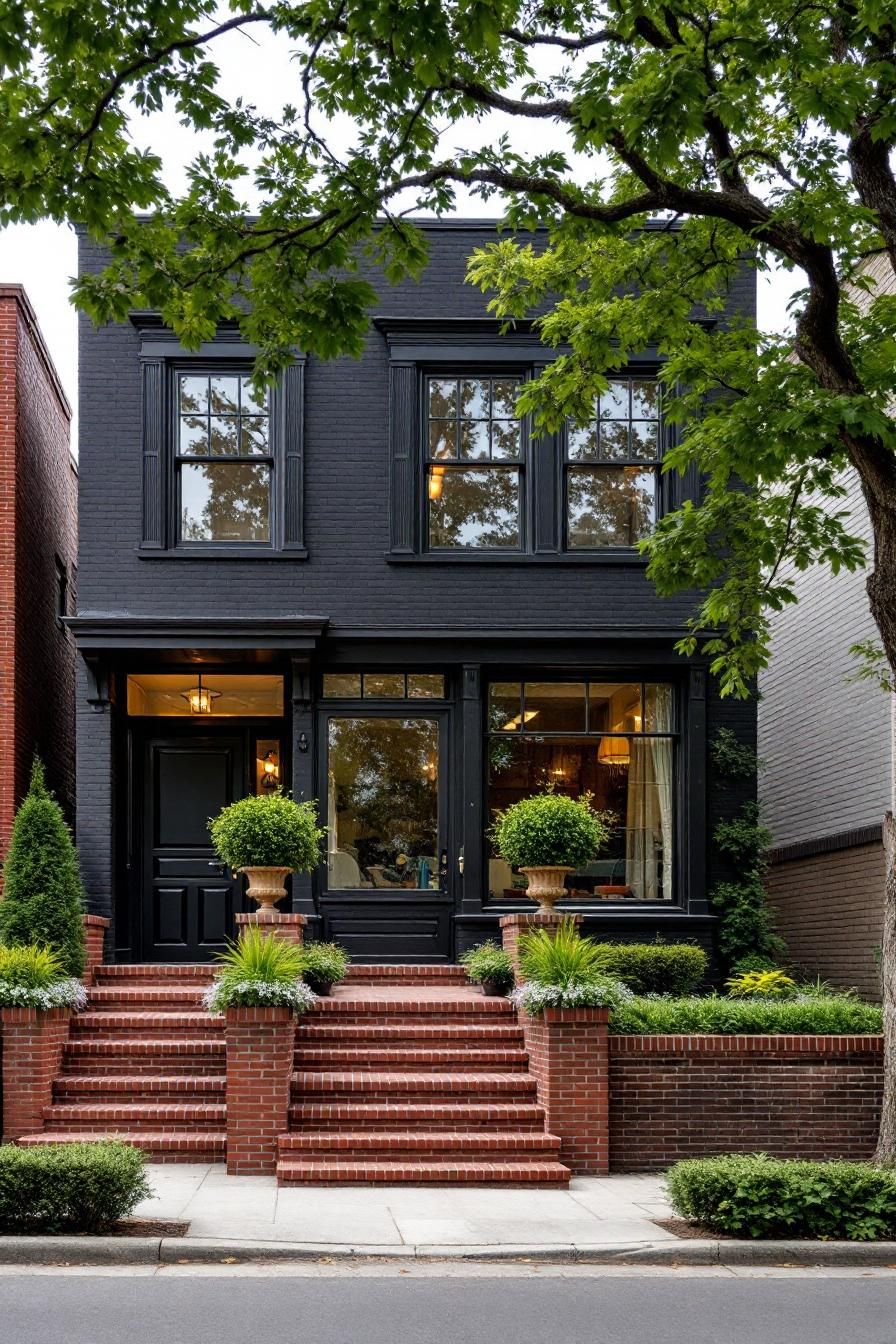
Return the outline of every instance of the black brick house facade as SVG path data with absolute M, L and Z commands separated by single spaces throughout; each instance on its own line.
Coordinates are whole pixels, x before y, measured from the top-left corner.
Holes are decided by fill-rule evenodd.
M 224 800 L 278 780 L 299 796 L 318 798 L 331 829 L 328 860 L 314 876 L 292 878 L 292 907 L 312 917 L 316 936 L 337 938 L 361 959 L 447 960 L 496 929 L 499 914 L 527 906 L 520 878 L 489 854 L 488 811 L 549 782 L 572 793 L 588 788 L 617 815 L 618 831 L 606 856 L 570 880 L 571 906 L 584 913 L 586 930 L 612 937 L 683 937 L 711 943 L 708 890 L 723 872 L 708 840 L 716 816 L 707 744 L 723 724 L 753 742 L 755 707 L 720 701 L 701 660 L 684 661 L 673 650 L 693 604 L 657 598 L 629 541 L 653 508 L 672 507 L 694 483 L 653 472 L 665 435 L 649 397 L 659 365 L 648 358 L 619 373 L 615 404 L 596 408 L 593 438 L 560 434 L 535 442 L 507 413 L 515 384 L 551 356 L 523 326 L 503 337 L 462 275 L 471 249 L 494 235 L 488 224 L 428 224 L 432 261 L 421 283 L 385 287 L 362 360 L 298 358 L 263 407 L 240 380 L 253 354 L 228 330 L 198 353 L 183 352 L 152 314 L 135 313 L 129 324 L 81 327 L 79 612 L 73 623 L 82 657 L 78 698 L 78 841 L 92 909 L 112 916 L 119 960 L 195 960 L 220 946 L 243 899 L 239 883 L 216 869 L 204 835 L 205 817 Z M 730 309 L 754 314 L 754 275 L 746 269 Z M 82 238 L 81 268 L 99 268 L 103 255 Z

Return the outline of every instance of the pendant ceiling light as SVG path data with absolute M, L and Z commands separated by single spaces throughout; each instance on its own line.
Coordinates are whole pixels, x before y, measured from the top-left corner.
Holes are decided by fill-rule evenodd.
M 201 673 L 200 673 L 195 687 L 181 693 L 188 703 L 191 713 L 195 715 L 208 715 L 212 713 L 214 701 L 221 697 L 221 692 L 203 686 Z

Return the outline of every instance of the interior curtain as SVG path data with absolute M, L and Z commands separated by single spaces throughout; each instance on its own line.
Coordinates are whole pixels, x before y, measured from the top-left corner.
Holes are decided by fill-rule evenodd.
M 637 899 L 646 900 L 670 899 L 672 888 L 673 804 L 672 800 L 673 748 L 671 738 L 631 739 L 628 783 L 626 828 L 626 882 Z M 657 733 L 671 733 L 673 728 L 672 687 L 658 686 L 651 689 L 650 730 Z

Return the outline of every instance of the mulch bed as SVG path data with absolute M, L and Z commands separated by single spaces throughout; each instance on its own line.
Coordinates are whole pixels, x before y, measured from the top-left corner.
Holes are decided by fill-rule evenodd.
M 666 1219 L 654 1219 L 655 1224 L 682 1239 L 737 1239 L 731 1234 L 712 1230 L 699 1224 L 692 1223 L 682 1218 L 672 1218 Z
M 189 1229 L 189 1222 L 180 1220 L 148 1219 L 135 1219 L 122 1219 L 103 1235 L 118 1237 L 183 1237 Z M 81 1235 L 85 1236 L 94 1234 L 73 1232 L 53 1233 L 31 1232 L 5 1235 Z

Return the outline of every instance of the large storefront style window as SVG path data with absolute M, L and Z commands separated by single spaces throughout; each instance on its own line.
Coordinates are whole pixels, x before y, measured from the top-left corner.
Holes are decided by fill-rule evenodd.
M 428 542 L 430 549 L 520 549 L 522 542 L 521 514 L 523 427 L 514 410 L 521 383 L 517 377 L 429 377 L 426 389 L 427 413 L 426 470 L 428 517 Z
M 331 716 L 328 721 L 327 804 L 328 890 L 370 888 L 439 889 L 439 720 L 430 717 Z
M 565 468 L 567 545 L 572 550 L 633 546 L 651 534 L 656 522 L 659 463 L 660 385 L 653 379 L 626 377 L 611 380 L 607 392 L 598 399 L 592 423 L 568 430 Z
M 675 761 L 676 751 L 675 699 L 672 686 L 662 683 L 578 681 L 493 682 L 488 693 L 488 815 L 550 787 L 573 798 L 592 793 L 595 807 L 612 811 L 617 824 L 606 850 L 567 881 L 570 897 L 592 900 L 671 901 L 673 896 Z M 526 887 L 525 878 L 494 854 L 489 860 L 489 892 L 492 897 L 512 896 Z

